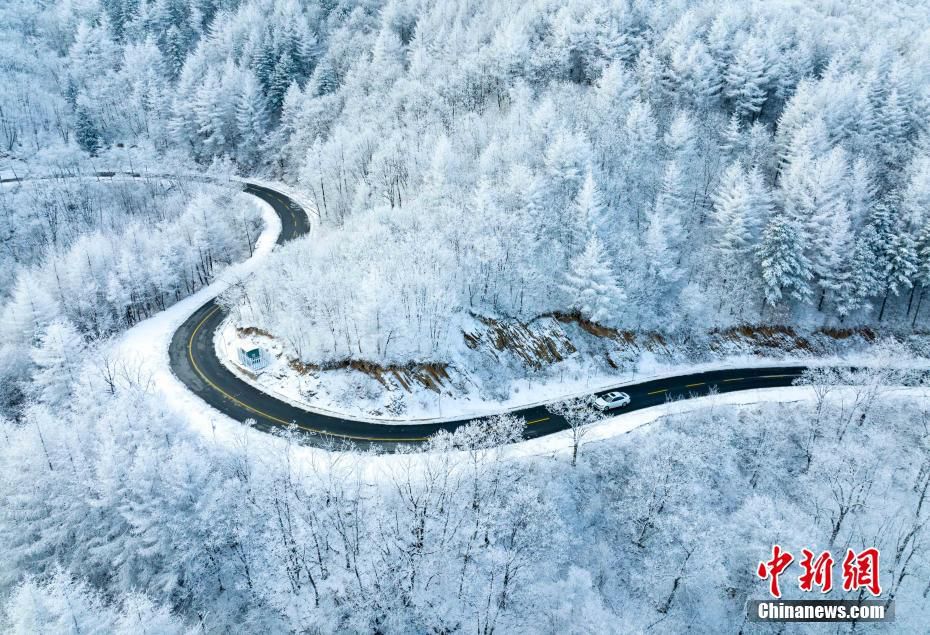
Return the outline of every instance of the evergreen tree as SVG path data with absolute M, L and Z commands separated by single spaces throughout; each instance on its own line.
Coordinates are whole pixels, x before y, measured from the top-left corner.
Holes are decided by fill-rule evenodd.
M 916 253 L 917 257 L 916 266 L 916 271 L 914 276 L 915 284 L 920 287 L 920 291 L 912 322 L 912 327 L 916 326 L 917 319 L 919 314 L 925 291 L 930 285 L 930 224 L 926 224 L 921 230 L 916 242 Z
M 269 125 L 269 119 L 266 107 L 266 100 L 261 91 L 260 84 L 252 72 L 246 69 L 242 74 L 242 80 L 238 90 L 235 116 L 238 135 L 238 154 L 240 162 L 248 166 L 255 166 L 259 158 L 265 135 Z
M 561 261 L 566 263 L 572 255 L 570 248 L 576 233 L 574 218 L 579 208 L 576 199 L 586 179 L 591 155 L 590 146 L 584 137 L 559 128 L 554 134 L 545 152 L 545 177 L 536 181 L 532 198 L 532 204 L 538 211 L 540 220 L 557 239 L 565 258 Z M 587 205 L 598 204 L 596 198 L 583 202 Z
M 279 113 L 283 104 L 284 98 L 291 84 L 297 81 L 298 66 L 289 52 L 284 52 L 279 58 L 274 69 L 267 92 L 268 96 L 269 104 L 273 113 Z
M 811 79 L 802 79 L 797 85 L 794 92 L 788 100 L 777 120 L 775 139 L 775 148 L 778 167 L 781 169 L 789 163 L 795 137 L 802 128 L 809 124 L 812 118 L 818 111 L 816 100 L 817 85 Z
M 888 176 L 889 185 L 897 182 L 896 176 L 910 153 L 909 142 L 909 131 L 910 125 L 908 107 L 898 89 L 896 87 L 891 89 L 881 111 L 880 120 L 881 124 L 879 142 L 882 160 L 887 172 L 882 173 Z
M 848 166 L 842 149 L 835 148 L 828 153 L 816 159 L 805 153 L 798 155 L 783 173 L 781 184 L 785 212 L 800 231 L 798 238 L 806 256 L 810 260 L 815 276 L 821 281 L 830 276 L 834 266 L 836 254 L 832 252 L 838 245 L 832 242 L 839 237 L 830 235 L 837 218 L 845 219 L 841 223 L 847 226 L 849 214 L 846 194 Z M 831 286 L 829 281 L 822 286 L 818 306 L 822 304 L 825 292 Z
M 565 282 L 561 287 L 567 298 L 567 304 L 570 309 L 576 311 L 584 318 L 596 323 L 609 324 L 617 318 L 620 306 L 625 299 L 625 295 L 610 267 L 606 252 L 597 236 L 592 236 L 588 241 L 584 251 L 571 261 L 569 269 L 565 275 Z
M 79 365 L 83 362 L 84 341 L 70 322 L 55 319 L 44 331 L 37 346 L 32 351 L 32 359 L 37 368 L 32 384 L 36 396 L 50 406 L 63 406 L 71 393 L 77 378 Z
M 95 156 L 101 145 L 100 133 L 96 125 L 92 112 L 85 106 L 79 104 L 76 112 L 75 129 L 75 138 L 81 149 L 93 156 Z
M 653 153 L 658 137 L 658 127 L 652 107 L 647 102 L 636 100 L 628 112 L 625 122 L 625 137 L 628 143 L 640 153 Z
M 569 244 L 567 250 L 570 258 L 574 257 L 583 249 L 593 229 L 605 222 L 604 215 L 605 208 L 603 203 L 601 194 L 596 184 L 592 171 L 588 169 L 583 182 L 574 203 L 575 216 L 571 219 L 572 231 L 569 236 Z
M 752 199 L 743 166 L 737 162 L 730 165 L 724 173 L 714 199 L 712 215 L 714 223 L 715 248 L 724 258 L 737 259 L 749 248 L 751 239 L 750 223 Z
M 689 162 L 693 158 L 696 142 L 695 122 L 688 112 L 683 110 L 677 110 L 663 139 L 665 145 L 670 157 L 681 164 Z
M 256 54 L 251 58 L 252 70 L 260 83 L 264 93 L 269 94 L 271 90 L 277 58 L 273 44 L 273 39 L 269 29 L 263 35 Z
M 758 165 L 753 165 L 746 175 L 749 194 L 749 227 L 754 238 L 758 237 L 759 232 L 766 226 L 774 211 L 775 207 L 772 191 L 766 182 L 763 172 Z
M 896 211 L 884 202 L 877 207 L 873 214 L 871 224 L 874 229 L 875 242 L 873 247 L 874 263 L 879 284 L 876 295 L 882 294 L 882 298 L 878 319 L 883 319 L 889 295 L 897 296 L 902 290 L 912 288 L 913 279 L 918 270 L 916 249 L 913 237 L 907 232 Z
M 866 225 L 856 239 L 850 266 L 850 275 L 848 283 L 840 288 L 837 300 L 837 312 L 840 317 L 844 318 L 860 308 L 869 308 L 868 298 L 878 294 L 880 283 L 879 273 L 876 267 L 876 259 L 880 256 L 877 252 L 877 239 L 873 225 Z
M 662 231 L 666 245 L 673 255 L 673 265 L 677 265 L 680 259 L 680 246 L 689 202 L 685 191 L 684 178 L 677 161 L 667 162 L 659 192 L 650 224 L 657 223 L 663 227 Z
M 930 223 L 923 227 L 918 236 L 916 243 L 916 250 L 917 256 L 915 276 L 915 280 L 924 287 L 930 287 Z
M 810 263 L 804 254 L 799 237 L 799 228 L 786 216 L 782 214 L 773 217 L 764 231 L 757 251 L 762 274 L 764 298 L 770 306 L 777 306 L 787 297 L 803 303 L 811 300 L 811 291 L 809 283 L 812 276 Z
M 896 296 L 903 290 L 913 288 L 913 280 L 918 271 L 917 254 L 913 237 L 908 233 L 899 229 L 886 244 L 886 267 L 884 273 L 884 282 L 886 290 L 879 316 L 879 322 L 883 318 L 885 306 L 889 292 Z
M 164 33 L 163 53 L 169 75 L 172 79 L 177 78 L 181 73 L 187 53 L 187 46 L 184 35 L 176 25 L 172 24 Z
M 646 231 L 643 258 L 646 271 L 646 278 L 651 286 L 653 301 L 658 299 L 658 295 L 654 292 L 656 288 L 665 288 L 670 283 L 679 279 L 682 273 L 679 264 L 681 256 L 679 246 L 682 230 L 676 218 L 660 211 L 658 204 L 651 217 Z M 644 298 L 637 301 L 649 301 Z
M 721 151 L 731 160 L 738 160 L 745 148 L 740 117 L 736 112 L 731 114 L 726 127 L 723 131 L 720 147 Z
M 128 17 L 126 13 L 126 9 L 124 0 L 102 0 L 101 5 L 108 17 L 108 20 L 112 30 L 114 41 L 119 42 L 123 40 L 124 31 L 124 27 Z
M 775 163 L 773 156 L 774 145 L 772 136 L 767 126 L 760 121 L 755 121 L 750 125 L 745 137 L 745 152 L 744 157 L 748 165 L 754 166 L 768 170 L 769 167 L 774 167 Z
M 694 42 L 681 42 L 672 50 L 667 64 L 662 70 L 662 88 L 670 99 L 680 102 L 690 99 L 697 108 L 710 108 L 714 103 L 722 87 L 722 78 L 706 45 L 701 39 Z
M 872 207 L 877 193 L 877 187 L 872 176 L 872 170 L 865 158 L 857 157 L 850 168 L 849 187 L 849 210 L 853 228 L 861 227 L 865 222 Z
M 821 310 L 828 291 L 836 297 L 848 297 L 854 292 L 851 288 L 854 284 L 849 266 L 853 248 L 853 238 L 848 210 L 843 208 L 832 219 L 826 233 L 825 240 L 819 242 L 823 252 L 819 254 L 813 267 L 819 277 L 821 292 L 817 310 Z
M 910 162 L 907 183 L 902 199 L 902 207 L 905 214 L 905 220 L 908 228 L 922 228 L 930 219 L 930 154 L 920 153 Z
M 733 59 L 728 67 L 726 78 L 726 95 L 733 103 L 734 111 L 740 118 L 753 119 L 759 114 L 767 98 L 767 89 L 766 60 L 763 49 L 757 38 L 750 36 L 739 46 Z

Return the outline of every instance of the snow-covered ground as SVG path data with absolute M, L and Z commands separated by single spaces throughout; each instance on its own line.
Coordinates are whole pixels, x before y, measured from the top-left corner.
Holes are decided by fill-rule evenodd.
M 667 416 L 718 408 L 749 407 L 756 404 L 769 403 L 808 402 L 816 399 L 814 388 L 800 386 L 757 389 L 699 397 L 673 402 L 628 413 L 605 419 L 590 426 L 584 437 L 584 443 L 594 443 L 632 432 Z M 515 458 L 520 457 L 564 454 L 570 452 L 572 447 L 571 431 L 566 431 L 526 441 L 508 448 L 508 456 Z M 920 387 L 901 387 L 891 389 L 885 394 L 930 405 L 930 388 Z M 855 399 L 856 387 L 834 387 L 826 398 L 836 403 L 852 403 Z
M 246 382 L 284 401 L 308 411 L 333 415 L 355 420 L 388 423 L 431 422 L 483 416 L 578 395 L 582 395 L 624 382 L 640 381 L 649 378 L 641 373 L 609 374 L 593 374 L 575 360 L 566 361 L 559 377 L 540 380 L 523 378 L 510 381 L 510 397 L 500 400 L 484 399 L 473 383 L 462 382 L 453 395 L 447 385 L 439 392 L 412 382 L 409 391 L 396 386 L 385 387 L 368 375 L 349 368 L 301 373 L 289 364 L 286 353 L 278 341 L 259 335 L 238 333 L 233 319 L 227 318 L 216 334 L 215 343 L 218 357 L 233 372 Z M 244 370 L 237 361 L 238 347 L 248 348 L 261 347 L 271 362 L 257 375 Z M 391 412 L 390 404 L 394 396 L 404 401 L 403 412 Z
M 246 443 L 257 452 L 272 457 L 281 451 L 284 441 L 249 428 L 217 411 L 192 394 L 171 373 L 168 362 L 168 348 L 173 333 L 198 307 L 252 273 L 272 251 L 281 229 L 280 220 L 269 205 L 251 198 L 241 200 L 260 206 L 265 227 L 252 257 L 221 272 L 213 283 L 155 316 L 138 324 L 124 333 L 111 344 L 110 356 L 140 376 L 149 377 L 152 387 L 171 408 L 189 420 L 194 431 L 225 445 Z M 403 421 L 424 421 L 485 415 L 590 392 L 608 386 L 716 368 L 772 365 L 852 363 L 859 365 L 914 365 L 915 360 L 869 352 L 815 360 L 804 358 L 769 359 L 752 356 L 733 356 L 713 363 L 670 365 L 661 363 L 649 354 L 640 358 L 635 372 L 618 373 L 592 373 L 570 362 L 565 365 L 560 377 L 542 381 L 527 379 L 513 380 L 509 398 L 492 402 L 471 391 L 455 399 L 439 399 L 433 391 L 417 387 L 420 399 L 410 399 Z M 594 442 L 630 432 L 670 414 L 717 407 L 729 407 L 764 402 L 782 402 L 814 398 L 809 388 L 798 387 L 756 390 L 705 397 L 667 404 L 613 417 L 595 424 L 586 436 L 586 442 Z M 287 381 L 280 383 L 271 382 L 281 397 L 306 408 L 352 418 L 385 422 L 401 421 L 400 417 L 388 415 L 376 416 L 331 398 L 308 401 L 301 392 L 300 379 L 286 374 Z M 570 452 L 572 443 L 568 431 L 508 447 L 504 453 L 513 458 Z M 388 455 L 365 457 L 366 471 L 373 480 L 382 478 L 385 467 L 404 459 Z M 352 385 L 351 370 L 327 374 L 325 395 L 336 395 L 340 386 Z M 300 447 L 293 450 L 307 460 L 319 462 L 326 453 L 311 447 Z M 216 343 L 228 349 L 236 335 L 233 326 L 228 323 Z M 902 389 L 901 395 L 922 399 L 930 398 L 927 389 Z M 276 368 L 288 368 L 279 358 L 263 377 L 272 378 Z M 293 197 L 300 194 L 269 181 L 265 183 Z M 834 392 L 834 398 L 840 398 L 841 392 Z
M 257 268 L 273 249 L 281 228 L 280 220 L 271 206 L 242 192 L 239 197 L 248 197 L 248 203 L 257 203 L 260 207 L 265 228 L 257 241 L 253 256 L 245 261 L 228 267 L 219 274 L 213 283 L 156 315 L 130 328 L 114 341 L 110 352 L 113 359 L 151 379 L 153 388 L 164 396 L 166 402 L 179 412 L 184 414 L 200 427 L 211 429 L 218 419 L 231 420 L 210 407 L 191 393 L 170 371 L 168 352 L 171 339 L 176 330 L 199 307 L 248 275 Z
M 114 341 L 111 352 L 116 359 L 151 379 L 152 387 L 172 409 L 189 420 L 193 431 L 223 446 L 248 446 L 250 450 L 270 460 L 279 457 L 287 441 L 247 427 L 217 411 L 195 396 L 171 373 L 168 362 L 168 349 L 173 332 L 200 306 L 255 270 L 273 249 L 281 228 L 279 219 L 269 205 L 259 202 L 265 226 L 252 258 L 223 270 L 212 284 L 155 316 L 136 325 Z M 459 408 L 457 416 L 491 413 L 592 390 L 621 381 L 641 381 L 647 378 L 725 366 L 743 366 L 793 363 L 798 360 L 768 360 L 752 357 L 734 358 L 716 364 L 670 367 L 645 359 L 636 374 L 623 377 L 605 375 L 554 383 L 527 384 L 509 400 L 502 402 L 465 402 Z M 606 419 L 592 426 L 585 437 L 585 443 L 594 443 L 632 432 L 671 414 L 693 412 L 709 408 L 742 406 L 766 402 L 786 402 L 814 399 L 813 390 L 805 387 L 754 390 L 703 397 L 660 405 Z M 515 460 L 535 456 L 564 456 L 572 453 L 571 431 L 562 432 L 510 446 L 503 450 L 505 457 Z M 358 455 L 364 477 L 371 482 L 381 481 L 388 470 L 419 455 Z M 329 464 L 333 459 L 327 452 L 313 447 L 290 445 L 294 456 L 318 466 Z M 825 364 L 843 362 L 864 365 L 888 365 L 896 360 L 866 354 L 818 361 Z M 908 388 L 899 390 L 899 396 L 930 401 L 930 389 Z M 443 416 L 455 416 L 452 402 L 446 401 Z M 849 390 L 837 389 L 830 398 L 842 399 Z M 898 360 L 899 364 L 912 364 L 913 360 Z
M 236 327 L 236 321 L 231 317 L 225 320 L 215 337 L 216 354 L 226 367 L 246 382 L 282 400 L 305 410 L 354 420 L 384 423 L 436 422 L 484 416 L 587 394 L 605 389 L 661 378 L 719 369 L 806 365 L 832 365 L 930 367 L 930 360 L 913 358 L 896 351 L 887 351 L 880 345 L 869 350 L 814 359 L 809 356 L 762 357 L 753 355 L 728 356 L 711 362 L 665 364 L 649 353 L 641 355 L 631 370 L 609 372 L 595 367 L 576 355 L 559 363 L 558 372 L 545 377 L 525 377 L 508 379 L 508 397 L 501 399 L 488 399 L 471 381 L 447 382 L 439 392 L 412 381 L 405 389 L 394 382 L 383 385 L 370 376 L 350 368 L 300 371 L 290 364 L 287 352 L 278 340 L 258 334 L 240 332 Z M 239 347 L 248 349 L 262 347 L 269 364 L 258 374 L 245 371 L 236 359 Z M 392 411 L 391 403 L 394 399 L 403 401 L 402 412 Z

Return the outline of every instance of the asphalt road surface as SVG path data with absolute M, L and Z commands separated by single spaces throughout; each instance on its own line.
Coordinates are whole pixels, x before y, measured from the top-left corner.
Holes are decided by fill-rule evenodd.
M 239 421 L 254 420 L 256 428 L 269 432 L 293 426 L 304 432 L 311 443 L 326 445 L 346 441 L 365 447 L 375 445 L 390 449 L 403 445 L 420 443 L 442 428 L 450 431 L 476 418 L 445 422 L 391 425 L 352 420 L 308 412 L 280 400 L 251 386 L 229 371 L 217 358 L 213 344 L 215 332 L 226 314 L 211 300 L 198 309 L 174 334 L 170 347 L 170 364 L 173 372 L 190 390 L 216 409 Z M 706 395 L 713 390 L 720 393 L 760 388 L 788 386 L 803 372 L 804 367 L 768 367 L 719 370 L 649 381 L 620 387 L 632 397 L 629 406 L 612 411 L 616 413 L 627 412 L 662 404 L 668 400 Z M 306 214 L 300 206 L 279 192 L 255 185 L 248 185 L 246 191 L 271 205 L 283 222 L 278 244 L 310 232 L 310 226 Z M 544 406 L 535 406 L 511 412 L 526 420 L 525 438 L 536 438 L 566 429 L 570 426 L 563 418 L 548 412 Z

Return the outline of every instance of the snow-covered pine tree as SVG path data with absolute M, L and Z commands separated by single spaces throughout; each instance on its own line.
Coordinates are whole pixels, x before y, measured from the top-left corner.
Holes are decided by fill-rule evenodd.
M 661 185 L 656 201 L 650 224 L 654 223 L 658 219 L 658 223 L 662 225 L 666 245 L 671 252 L 673 261 L 671 265 L 677 265 L 680 260 L 680 244 L 683 237 L 687 211 L 689 205 L 682 172 L 677 161 L 673 160 L 666 163 Z
M 930 219 L 930 152 L 919 152 L 909 164 L 907 184 L 902 197 L 902 208 L 905 214 L 905 222 L 908 227 L 916 230 L 923 227 Z
M 84 340 L 73 326 L 67 320 L 54 320 L 44 331 L 37 346 L 32 351 L 31 355 L 36 368 L 33 378 L 32 386 L 37 397 L 50 406 L 61 406 L 66 402 L 77 379 L 78 369 L 83 362 Z
M 738 258 L 750 247 L 751 235 L 749 225 L 752 201 L 744 169 L 740 162 L 734 162 L 725 171 L 721 179 L 721 183 L 714 197 L 714 206 L 712 212 L 715 250 L 724 258 Z
M 886 201 L 877 206 L 873 213 L 871 223 L 874 230 L 875 241 L 873 246 L 874 262 L 879 286 L 877 295 L 883 295 L 879 311 L 878 321 L 883 319 L 889 295 L 897 296 L 902 290 L 912 288 L 914 276 L 917 272 L 917 254 L 914 239 L 904 226 L 897 209 L 890 206 Z
M 625 299 L 625 295 L 618 282 L 610 266 L 606 252 L 601 242 L 596 236 L 591 236 L 583 252 L 572 260 L 561 288 L 566 297 L 568 309 L 579 313 L 582 317 L 595 323 L 608 324 L 617 320 L 620 306 Z
M 821 290 L 817 308 L 822 310 L 825 299 L 829 292 L 833 297 L 848 297 L 854 291 L 850 288 L 854 285 L 850 268 L 853 251 L 853 237 L 848 209 L 844 208 L 837 213 L 830 221 L 829 227 L 825 228 L 825 238 L 818 243 L 823 251 L 818 255 L 814 267 L 818 276 Z
M 743 138 L 742 126 L 739 114 L 734 111 L 728 120 L 727 125 L 722 132 L 720 148 L 728 159 L 734 161 L 738 160 L 745 147 L 745 142 Z
M 921 229 L 916 242 L 917 268 L 914 276 L 915 286 L 919 286 L 919 292 L 912 322 L 912 327 L 915 327 L 926 288 L 930 286 L 930 222 Z
M 727 70 L 725 94 L 733 103 L 734 113 L 745 119 L 754 119 L 760 112 L 767 98 L 767 88 L 766 59 L 763 48 L 759 40 L 755 37 L 750 36 L 739 46 Z
M 75 122 L 75 139 L 82 150 L 95 157 L 101 145 L 100 131 L 98 129 L 92 111 L 85 105 L 79 104 L 76 111 Z
M 802 303 L 810 302 L 811 292 L 809 282 L 812 277 L 811 266 L 803 251 L 799 236 L 800 230 L 790 218 L 783 214 L 778 214 L 772 218 L 764 231 L 757 252 L 762 274 L 764 296 L 767 304 L 774 307 L 779 305 L 786 297 Z
M 235 116 L 238 134 L 238 153 L 239 161 L 253 168 L 260 156 L 260 152 L 269 123 L 269 118 L 266 106 L 266 99 L 261 90 L 260 84 L 251 71 L 246 68 L 242 73 L 242 80 L 238 90 Z
M 849 209 L 853 228 L 857 229 L 865 223 L 869 213 L 873 206 L 877 192 L 877 188 L 871 167 L 865 158 L 860 156 L 853 161 L 850 169 L 848 193 Z
M 856 238 L 851 259 L 849 282 L 839 290 L 836 302 L 837 313 L 842 320 L 858 309 L 870 307 L 868 299 L 878 294 L 878 289 L 880 285 L 878 272 L 876 268 L 876 240 L 875 231 L 873 225 L 866 225 Z
M 593 229 L 600 226 L 604 221 L 603 217 L 605 209 L 601 193 L 596 183 L 591 169 L 589 168 L 586 173 L 585 178 L 574 202 L 573 208 L 575 212 L 574 217 L 570 219 L 571 229 L 567 251 L 569 258 L 575 257 L 584 248 Z
M 279 113 L 283 104 L 284 98 L 289 88 L 293 82 L 297 81 L 298 66 L 294 59 L 289 52 L 285 51 L 279 58 L 274 68 L 268 89 L 268 96 L 269 104 L 273 113 Z
M 685 110 L 677 110 L 669 125 L 668 129 L 663 136 L 663 142 L 670 158 L 679 162 L 688 162 L 693 158 L 696 142 L 696 134 L 694 118 Z
M 762 169 L 757 165 L 753 165 L 746 174 L 746 181 L 749 193 L 749 211 L 747 225 L 754 239 L 758 239 L 759 234 L 766 225 L 774 212 L 775 208 L 772 191 L 767 183 Z
M 905 289 L 913 289 L 914 284 L 913 280 L 918 271 L 918 258 L 914 238 L 900 226 L 895 233 L 886 244 L 886 259 L 885 280 L 886 292 L 878 318 L 881 322 L 889 292 L 896 296 Z

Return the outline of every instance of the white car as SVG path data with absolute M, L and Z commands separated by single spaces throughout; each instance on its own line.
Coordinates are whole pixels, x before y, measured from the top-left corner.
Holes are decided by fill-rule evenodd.
M 613 391 L 595 399 L 595 406 L 603 411 L 626 406 L 630 403 L 631 399 L 627 393 L 618 391 Z

